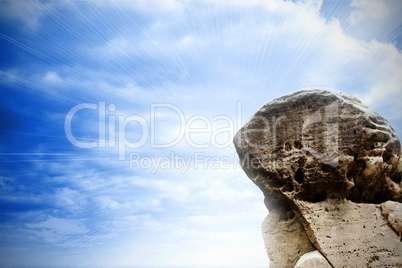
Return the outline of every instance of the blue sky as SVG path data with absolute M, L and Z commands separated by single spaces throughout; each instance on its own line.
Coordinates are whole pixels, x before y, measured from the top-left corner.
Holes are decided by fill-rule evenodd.
M 114 267 L 118 266 L 159 267 L 217 267 L 266 267 L 268 262 L 260 232 L 260 224 L 267 214 L 261 193 L 246 176 L 238 165 L 231 139 L 236 132 L 257 109 L 271 99 L 302 88 L 318 87 L 338 90 L 355 96 L 390 121 L 400 137 L 402 133 L 402 36 L 401 1 L 376 1 L 208 1 L 150 0 L 146 1 L 1 1 L 0 6 L 0 77 L 1 97 L 0 118 L 0 266 L 61 266 Z M 81 142 L 91 148 L 81 148 L 74 145 L 74 140 Z

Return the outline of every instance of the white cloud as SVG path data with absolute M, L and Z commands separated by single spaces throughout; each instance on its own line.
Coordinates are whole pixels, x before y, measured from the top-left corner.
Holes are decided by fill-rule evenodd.
M 53 12 L 58 8 L 63 7 L 72 7 L 72 1 L 67 0 L 54 2 L 55 1 L 42 1 L 38 0 L 26 1 L 22 1 L 4 0 L 0 6 L 0 14 L 5 18 L 11 19 L 22 22 L 31 30 L 36 31 L 40 29 L 41 23 L 41 19 L 45 16 Z
M 102 57 L 112 58 L 115 57 L 121 57 L 125 58 L 137 54 L 138 56 L 138 51 L 134 50 L 132 44 L 130 44 L 130 41 L 123 37 L 115 37 L 99 47 L 91 49 L 91 53 L 95 55 L 102 55 Z
M 240 202 L 241 200 L 248 199 L 251 197 L 255 197 L 255 195 L 252 191 L 248 190 L 239 190 L 227 188 L 224 188 L 220 189 L 207 189 L 200 192 L 201 195 L 206 197 L 212 200 L 221 201 L 225 201 Z
M 13 179 L 12 178 L 0 176 L 0 188 L 4 188 L 3 189 L 11 187 L 8 185 L 13 182 Z
M 108 195 L 97 196 L 93 198 L 94 203 L 102 209 L 119 210 L 118 214 L 125 213 L 132 213 L 145 211 L 150 212 L 165 211 L 161 206 L 162 204 L 159 198 L 142 196 L 135 199 L 130 195 L 125 193 L 124 195 L 117 193 L 119 192 L 123 192 L 119 189 L 120 185 L 118 185 L 113 188 L 113 195 Z
M 123 204 L 115 200 L 109 196 L 100 196 L 94 198 L 95 202 L 99 204 L 102 209 L 112 209 L 112 210 L 116 209 Z
M 278 1 L 270 1 L 264 4 L 268 14 L 262 19 L 258 20 L 253 17 L 236 21 L 230 24 L 221 20 L 220 31 L 196 32 L 199 24 L 187 24 L 194 19 L 191 15 L 187 15 L 184 8 L 180 14 L 185 19 L 167 21 L 164 25 L 158 20 L 143 32 L 147 34 L 131 37 L 128 32 L 121 32 L 105 44 L 102 50 L 118 58 L 129 58 L 135 55 L 142 56 L 147 55 L 161 59 L 169 67 L 171 61 L 178 63 L 183 74 L 189 75 L 186 65 L 181 65 L 196 55 L 198 59 L 211 54 L 211 59 L 202 59 L 203 68 L 207 70 L 207 75 L 211 74 L 208 89 L 213 84 L 232 80 L 229 76 L 236 77 L 236 86 L 229 89 L 236 94 L 216 95 L 228 104 L 231 97 L 235 96 L 239 99 L 248 99 L 243 88 L 249 87 L 247 80 L 257 84 L 256 91 L 261 91 L 263 85 L 269 84 L 271 89 L 281 89 L 285 92 L 307 87 L 320 86 L 355 92 L 360 91 L 372 91 L 368 88 L 349 88 L 345 83 L 351 84 L 352 77 L 364 81 L 363 74 L 368 68 L 375 73 L 381 69 L 374 55 L 378 54 L 378 48 L 365 41 L 360 40 L 348 35 L 337 20 L 327 22 L 319 14 L 320 0 L 305 3 L 299 2 L 295 3 Z M 163 97 L 173 102 L 188 106 L 184 95 L 176 95 L 178 87 L 161 88 L 149 94 L 147 90 L 126 86 L 117 90 L 117 95 L 123 98 L 140 90 L 141 94 L 135 94 L 151 102 L 154 96 Z M 242 1 L 228 4 L 238 8 L 237 12 L 241 12 L 241 8 L 253 8 L 252 4 L 246 4 Z M 384 77 L 379 75 L 369 78 L 378 84 L 385 82 Z M 261 53 L 269 40 L 273 40 L 270 49 L 271 54 Z M 272 96 L 273 90 L 267 90 L 263 94 L 267 101 Z M 246 40 L 256 40 L 246 50 L 244 48 Z M 200 93 L 201 97 L 209 90 L 204 91 L 194 91 L 191 95 L 196 96 Z M 216 54 L 214 45 L 222 45 L 220 54 Z M 173 30 L 182 27 L 187 30 L 179 34 Z M 213 11 L 209 17 L 220 16 Z M 233 54 L 239 64 L 233 64 Z M 214 4 L 224 8 L 224 3 Z M 191 87 L 197 87 L 195 80 Z M 205 18 L 198 17 L 201 23 Z M 200 2 L 201 8 L 206 2 Z M 168 135 L 164 139 L 171 139 Z
M 81 209 L 87 205 L 87 201 L 85 199 L 86 197 L 81 193 L 68 187 L 63 187 L 56 192 L 55 196 L 56 200 L 56 204 L 60 206 L 64 209 L 72 211 L 76 211 Z
M 78 220 L 69 219 L 63 218 L 48 217 L 48 219 L 44 221 L 36 223 L 28 223 L 24 224 L 29 228 L 40 229 L 47 229 L 59 235 L 75 235 L 84 234 L 88 232 L 88 230 L 84 223 Z
M 392 7 L 387 0 L 354 0 L 350 3 L 352 7 L 357 8 L 351 12 L 349 19 L 352 25 L 358 24 L 368 20 L 378 21 L 383 19 L 387 17 L 391 13 Z
M 44 75 L 43 80 L 45 83 L 54 84 L 59 84 L 63 83 L 63 79 L 61 78 L 57 72 L 51 71 L 49 72 L 48 72 Z
M 136 186 L 154 190 L 159 198 L 169 199 L 170 200 L 182 202 L 186 202 L 191 195 L 190 190 L 187 186 L 176 181 L 173 181 L 166 177 L 164 179 L 158 178 L 134 178 L 131 184 Z
M 186 3 L 186 1 L 180 0 L 164 0 L 166 1 L 152 0 L 145 1 L 139 0 L 135 0 L 127 1 L 123 0 L 111 1 L 104 0 L 100 1 L 96 1 L 94 4 L 98 5 L 101 7 L 111 8 L 110 7 L 126 10 L 139 11 L 147 13 L 151 13 L 158 12 L 156 13 L 165 12 L 177 12 L 181 10 Z
M 19 70 L 16 68 L 11 68 L 13 69 L 8 69 L 4 71 L 1 71 L 0 69 L 0 73 L 4 79 L 3 81 L 8 81 L 6 82 L 12 83 L 18 81 L 19 74 Z
M 372 72 L 365 74 L 371 77 L 370 82 L 371 82 L 367 89 L 367 94 L 362 94 L 361 98 L 364 103 L 371 106 L 377 105 L 381 103 L 388 103 L 397 109 L 402 106 L 402 53 L 397 50 L 393 45 L 380 43 L 376 41 L 372 41 L 368 46 L 368 48 L 370 55 L 366 58 L 367 60 L 374 59 L 374 63 L 377 65 L 375 70 L 369 70 Z

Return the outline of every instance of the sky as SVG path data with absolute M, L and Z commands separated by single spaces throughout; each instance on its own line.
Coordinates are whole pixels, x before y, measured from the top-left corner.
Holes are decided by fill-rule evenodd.
M 263 203 L 263 195 L 241 170 L 232 141 L 237 131 L 265 102 L 302 88 L 325 88 L 343 92 L 354 96 L 389 120 L 401 138 L 402 134 L 402 2 L 398 0 L 304 1 L 257 0 L 253 1 L 206 0 L 78 1 L 2 1 L 0 7 L 0 267 L 269 267 L 259 226 L 268 213 Z

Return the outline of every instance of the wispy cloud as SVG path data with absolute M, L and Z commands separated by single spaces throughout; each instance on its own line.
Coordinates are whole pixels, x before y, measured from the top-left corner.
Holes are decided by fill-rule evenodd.
M 392 10 L 392 6 L 384 0 L 380 1 L 375 1 L 371 0 L 367 1 L 357 0 L 351 1 L 351 7 L 357 8 L 351 12 L 349 19 L 353 25 L 369 20 L 379 21 L 384 19 L 390 14 Z
M 89 231 L 88 230 L 83 223 L 80 223 L 74 220 L 70 220 L 65 218 L 57 218 L 49 217 L 48 219 L 42 222 L 34 223 L 28 223 L 25 225 L 29 228 L 50 230 L 52 234 L 59 235 L 73 235 L 84 234 Z M 46 234 L 46 238 L 48 238 L 47 236 Z

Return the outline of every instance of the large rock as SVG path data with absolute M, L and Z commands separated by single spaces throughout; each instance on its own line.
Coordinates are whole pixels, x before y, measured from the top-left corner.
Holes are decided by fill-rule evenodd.
M 401 186 L 401 177 L 398 171 L 398 163 L 401 150 L 400 142 L 395 132 L 386 119 L 371 111 L 358 100 L 352 97 L 321 90 L 305 90 L 281 97 L 265 104 L 239 131 L 233 140 L 244 171 L 264 192 L 268 208 L 285 205 L 293 198 L 314 202 L 322 201 L 328 198 L 346 198 L 355 202 L 381 203 L 388 200 L 402 201 Z
M 262 224 L 263 235 L 268 254 L 274 267 L 311 267 L 315 263 L 321 267 L 402 267 L 402 185 L 401 181 L 402 163 L 400 159 L 401 149 L 400 142 L 394 130 L 384 118 L 368 109 L 358 100 L 352 97 L 323 90 L 308 90 L 297 92 L 274 100 L 265 105 L 239 130 L 234 139 L 235 146 L 243 169 L 253 182 L 260 187 L 265 196 L 265 203 L 270 213 Z

